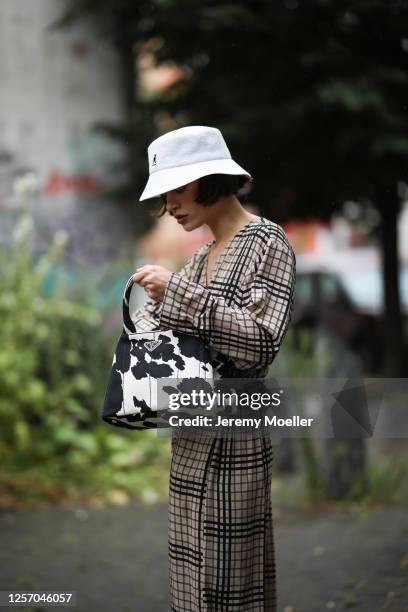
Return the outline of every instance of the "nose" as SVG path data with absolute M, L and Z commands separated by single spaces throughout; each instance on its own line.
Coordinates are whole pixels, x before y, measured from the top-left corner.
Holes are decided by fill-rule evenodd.
M 175 192 L 170 191 L 165 194 L 166 198 L 166 207 L 169 213 L 171 214 L 179 208 L 179 204 L 177 201 L 177 195 L 173 193 Z

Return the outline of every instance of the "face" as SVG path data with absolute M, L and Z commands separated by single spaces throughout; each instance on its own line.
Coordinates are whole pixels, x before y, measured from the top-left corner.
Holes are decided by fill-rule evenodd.
M 195 202 L 198 190 L 198 179 L 181 187 L 167 192 L 166 194 L 166 208 L 169 214 L 175 217 L 177 221 L 187 232 L 197 228 L 206 223 L 208 218 L 209 208 Z

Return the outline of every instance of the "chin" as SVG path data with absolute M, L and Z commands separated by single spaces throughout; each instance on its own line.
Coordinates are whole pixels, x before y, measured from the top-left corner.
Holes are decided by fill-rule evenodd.
M 202 225 L 202 223 L 195 221 L 187 221 L 183 226 L 183 228 L 184 230 L 189 232 L 194 230 L 198 228 Z

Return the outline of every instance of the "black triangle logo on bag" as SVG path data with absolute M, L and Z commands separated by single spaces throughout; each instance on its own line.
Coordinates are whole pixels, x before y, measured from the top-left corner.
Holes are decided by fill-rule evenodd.
M 150 341 L 144 342 L 144 345 L 149 352 L 153 351 L 156 348 L 162 343 L 162 340 L 154 340 Z

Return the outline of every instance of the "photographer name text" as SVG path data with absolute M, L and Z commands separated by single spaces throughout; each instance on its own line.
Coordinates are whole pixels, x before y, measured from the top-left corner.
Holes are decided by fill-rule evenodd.
M 221 427 L 219 426 L 229 427 L 233 426 L 238 427 L 251 427 L 258 428 L 262 425 L 266 427 L 268 426 L 279 427 L 310 427 L 315 418 L 306 418 L 296 415 L 286 418 L 277 417 L 276 415 L 269 417 L 265 415 L 263 418 L 230 418 L 218 416 L 217 419 L 207 416 L 198 415 L 192 418 L 180 417 L 177 415 L 172 415 L 169 419 L 170 426 L 183 427 Z

